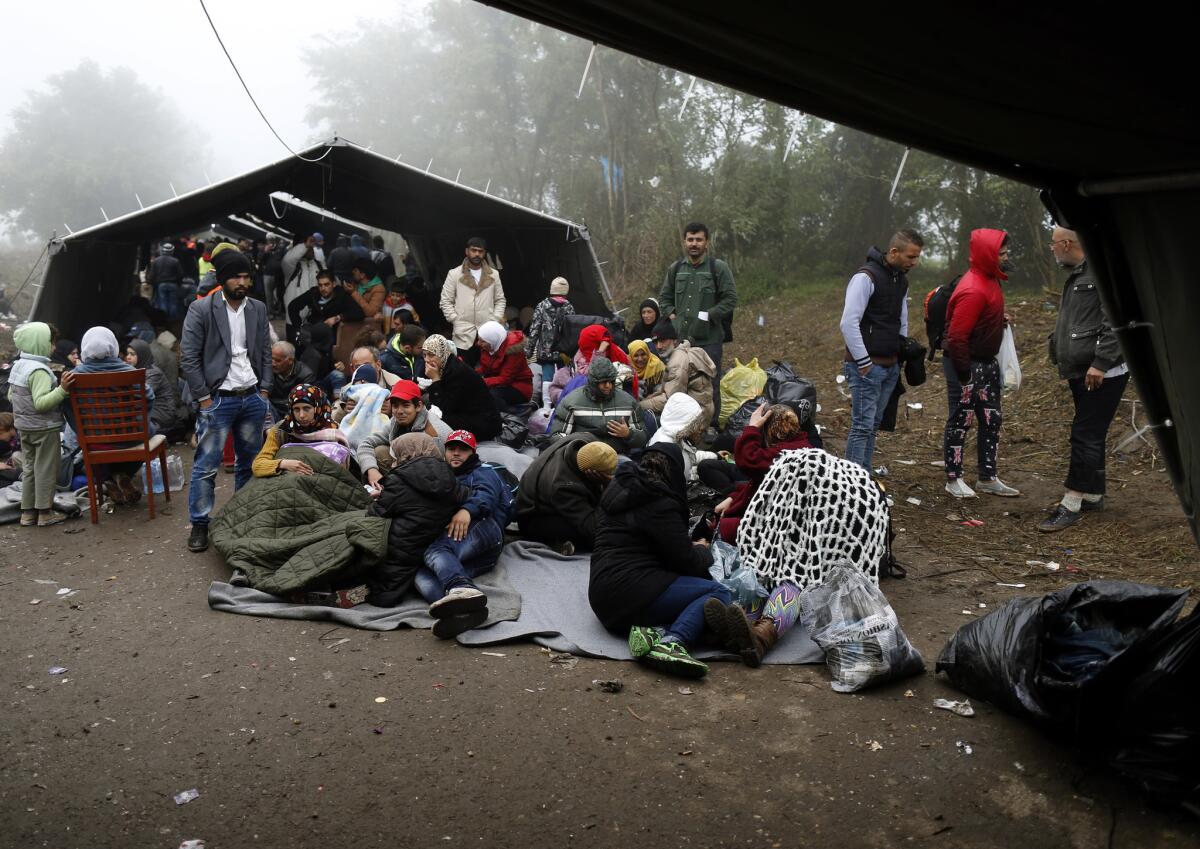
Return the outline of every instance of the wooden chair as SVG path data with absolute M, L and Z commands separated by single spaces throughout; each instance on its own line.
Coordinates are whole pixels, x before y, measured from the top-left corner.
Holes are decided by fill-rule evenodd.
M 78 441 L 81 448 L 87 481 L 92 524 L 98 524 L 98 489 L 92 467 L 114 463 L 143 462 L 146 484 L 145 491 L 151 519 L 155 518 L 153 482 L 150 464 L 156 456 L 159 461 L 166 500 L 170 502 L 170 487 L 167 468 L 165 435 L 151 436 L 144 369 L 126 371 L 77 374 L 69 395 L 74 415 Z

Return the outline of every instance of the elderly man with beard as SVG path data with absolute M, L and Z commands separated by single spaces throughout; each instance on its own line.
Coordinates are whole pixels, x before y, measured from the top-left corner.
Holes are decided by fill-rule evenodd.
M 189 510 L 192 526 L 187 548 L 198 553 L 208 548 L 208 523 L 214 500 L 214 480 L 228 434 L 233 433 L 236 459 L 234 489 L 239 489 L 250 480 L 253 460 L 261 448 L 273 377 L 268 313 L 265 304 L 247 296 L 253 282 L 250 260 L 232 248 L 213 257 L 214 270 L 221 290 L 210 297 L 195 302 L 189 310 L 183 325 L 180 360 L 182 373 L 199 407 L 196 424 L 196 449 L 189 492 Z
M 595 355 L 589 367 L 587 384 L 575 390 L 561 400 L 556 410 L 551 435 L 557 437 L 582 432 L 590 433 L 613 448 L 620 455 L 629 456 L 631 452 L 646 446 L 647 436 L 643 426 L 643 416 L 633 397 L 615 386 L 617 374 L 615 366 L 606 357 Z

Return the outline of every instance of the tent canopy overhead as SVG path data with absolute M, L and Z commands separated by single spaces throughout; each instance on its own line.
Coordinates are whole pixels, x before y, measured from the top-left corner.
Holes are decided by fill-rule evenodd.
M 366 233 L 362 225 L 402 234 L 427 281 L 437 292 L 448 269 L 461 263 L 467 238 L 482 235 L 498 264 L 510 307 L 532 306 L 547 295 L 551 279 L 561 275 L 570 280 L 572 300 L 580 312 L 608 313 L 612 301 L 585 227 L 470 188 L 375 153 L 338 138 L 309 149 L 253 171 L 55 240 L 50 247 L 51 256 L 32 312 L 35 319 L 53 322 L 66 334 L 76 333 L 117 313 L 132 292 L 139 252 L 164 237 L 215 229 L 259 238 L 247 222 L 280 228 L 295 234 Z
M 605 0 L 482 0 L 489 5 L 776 102 L 1038 186 L 1055 219 L 1079 232 L 1149 417 L 1194 534 L 1200 497 L 1200 381 L 1191 367 L 1200 360 L 1200 300 L 1193 295 L 1196 266 L 1193 245 L 1200 228 L 1200 110 L 1195 90 L 1194 12 L 1185 7 L 1154 6 L 1126 15 L 1095 3 L 949 4 L 880 7 L 874 21 L 856 4 L 723 3 L 712 0 L 669 0 L 620 4 Z

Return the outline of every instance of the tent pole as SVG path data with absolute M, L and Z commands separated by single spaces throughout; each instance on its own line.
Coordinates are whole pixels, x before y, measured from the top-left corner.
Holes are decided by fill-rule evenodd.
M 696 77 L 692 76 L 689 86 L 686 92 L 677 117 L 677 121 L 681 119 L 687 106 L 696 83 Z
M 597 45 L 593 42 L 583 71 L 576 97 L 580 99 L 590 68 L 591 64 L 595 54 Z
M 911 148 L 906 147 L 894 179 L 889 195 L 889 202 L 891 202 L 894 196 L 901 176 L 911 149 Z

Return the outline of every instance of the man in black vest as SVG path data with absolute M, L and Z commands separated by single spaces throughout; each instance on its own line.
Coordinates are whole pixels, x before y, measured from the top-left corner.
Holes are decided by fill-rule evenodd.
M 852 402 L 852 421 L 844 457 L 871 472 L 876 433 L 888 401 L 896 385 L 899 373 L 898 355 L 901 337 L 908 333 L 907 274 L 919 261 L 924 240 L 912 229 L 901 229 L 892 236 L 886 255 L 874 247 L 869 250 L 865 264 L 849 279 L 840 327 L 845 343 L 844 373 L 851 390 Z

